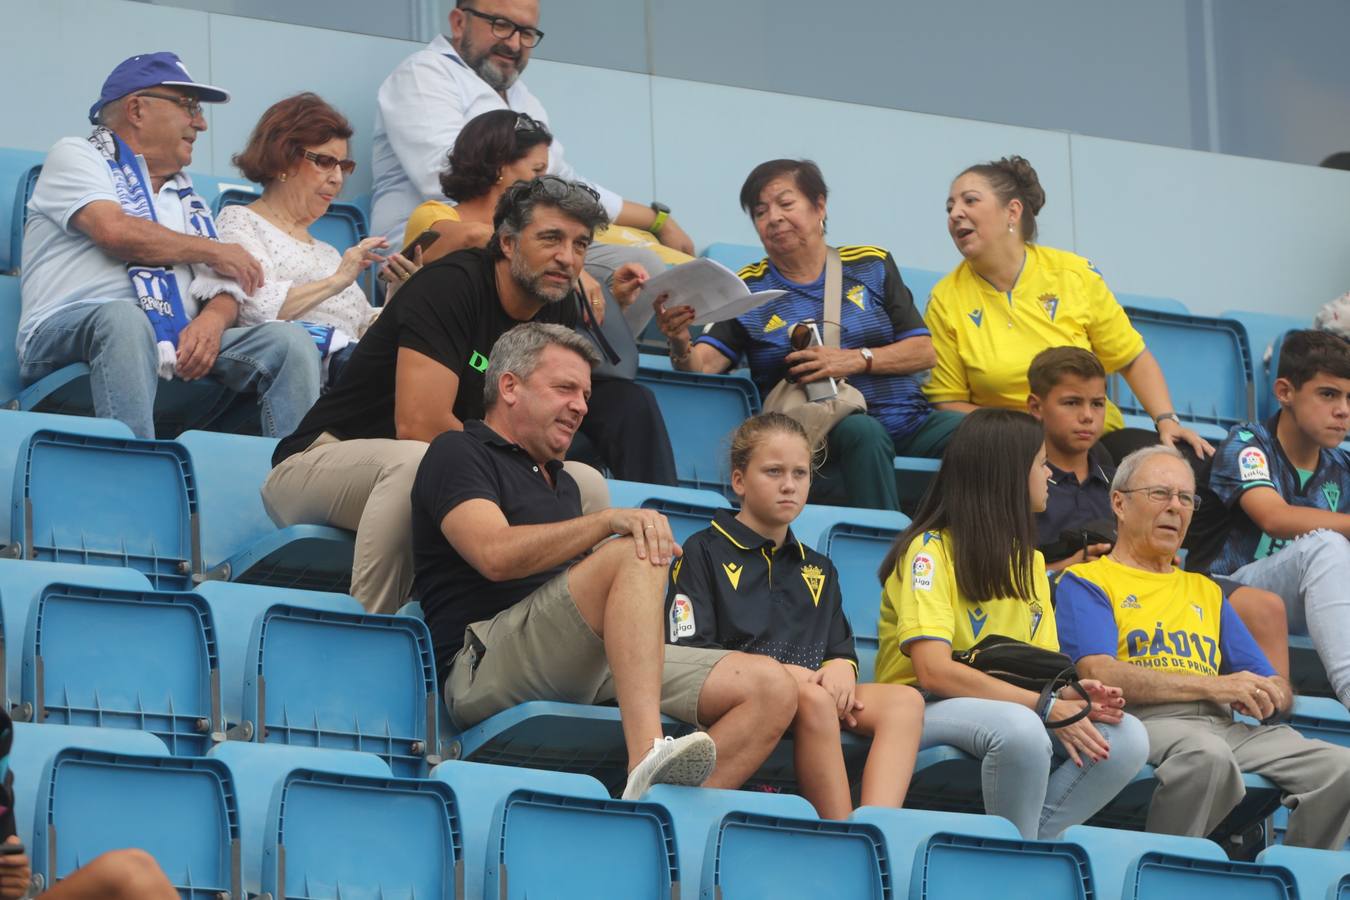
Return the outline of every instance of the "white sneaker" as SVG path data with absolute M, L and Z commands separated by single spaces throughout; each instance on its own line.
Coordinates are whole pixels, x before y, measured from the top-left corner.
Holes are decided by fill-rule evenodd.
M 706 732 L 697 731 L 677 739 L 670 737 L 654 740 L 652 748 L 629 775 L 622 796 L 623 800 L 638 800 L 654 784 L 668 784 L 700 786 L 712 773 L 716 760 L 716 750 L 714 742 Z

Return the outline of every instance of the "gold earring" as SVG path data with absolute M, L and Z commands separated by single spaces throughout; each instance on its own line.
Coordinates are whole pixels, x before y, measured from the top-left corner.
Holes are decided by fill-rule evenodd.
M 1008 227 L 1008 233 L 1015 233 L 1015 227 L 1014 223 L 1010 221 Z
M 285 182 L 287 179 L 287 174 L 284 173 L 280 174 L 279 179 L 281 182 Z

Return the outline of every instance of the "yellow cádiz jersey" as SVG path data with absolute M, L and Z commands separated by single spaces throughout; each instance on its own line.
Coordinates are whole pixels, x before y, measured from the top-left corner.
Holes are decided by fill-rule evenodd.
M 413 210 L 405 230 L 403 247 L 407 246 L 416 238 L 429 229 L 436 222 L 446 220 L 460 222 L 460 215 L 454 206 L 438 201 L 425 201 Z
M 1110 374 L 1131 363 L 1146 347 L 1099 272 L 1086 259 L 1066 251 L 1028 243 L 1025 264 L 1012 291 L 1001 293 L 963 261 L 933 288 L 925 316 L 938 361 L 924 390 L 931 403 L 962 401 L 985 407 L 1025 410 L 1028 391 L 1027 371 L 1034 356 L 1048 347 L 1071 345 L 1092 351 Z M 1124 425 L 1118 409 L 1108 402 L 1106 429 L 1111 432 Z
M 1176 569 L 1166 573 L 1143 571 L 1103 557 L 1092 562 L 1070 566 L 1058 584 L 1057 596 L 1063 648 L 1075 662 L 1085 656 L 1107 655 L 1143 668 L 1176 674 L 1215 676 L 1240 669 L 1267 675 L 1274 672 L 1230 605 L 1224 602 L 1219 585 L 1206 576 Z
M 975 604 L 960 595 L 951 558 L 949 533 L 929 531 L 912 540 L 898 569 L 890 574 L 883 588 L 879 629 L 880 648 L 874 665 L 876 682 L 914 684 L 917 678 L 906 648 L 913 640 L 930 639 L 945 641 L 956 651 L 968 649 L 990 634 L 999 634 L 1055 651 L 1060 649 L 1043 558 L 1039 551 L 1034 554 L 1033 582 L 1036 598 L 1030 602 L 1017 598 L 998 598 Z

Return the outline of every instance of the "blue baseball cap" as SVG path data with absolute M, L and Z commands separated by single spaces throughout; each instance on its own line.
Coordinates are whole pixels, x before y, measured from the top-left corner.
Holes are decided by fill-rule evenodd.
M 134 56 L 125 60 L 113 69 L 103 84 L 100 96 L 90 110 L 89 116 L 91 123 L 97 124 L 98 114 L 105 105 L 113 100 L 143 89 L 159 85 L 165 85 L 189 89 L 194 92 L 201 103 L 222 103 L 230 101 L 230 94 L 223 89 L 194 81 L 178 55 L 172 52 L 162 51 Z

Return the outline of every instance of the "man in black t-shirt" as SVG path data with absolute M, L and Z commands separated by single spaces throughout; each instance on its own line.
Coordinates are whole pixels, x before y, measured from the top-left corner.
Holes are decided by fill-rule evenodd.
M 618 701 L 628 755 L 628 780 L 623 797 L 637 800 L 653 782 L 738 787 L 764 761 L 795 714 L 797 690 L 791 676 L 773 659 L 716 649 L 664 646 L 664 589 L 670 564 L 681 555 L 664 515 L 648 509 L 607 509 L 583 515 L 577 486 L 560 464 L 587 410 L 595 352 L 589 341 L 558 325 L 531 323 L 514 327 L 494 344 L 486 375 L 485 418 L 436 437 L 426 452 L 411 490 L 415 585 L 432 638 L 445 701 L 454 725 L 462 730 L 523 701 L 542 700 L 590 703 Z M 661 713 L 709 729 L 674 740 L 662 738 Z
M 266 510 L 279 525 L 310 524 L 331 525 L 357 531 L 350 592 L 371 612 L 393 613 L 406 601 L 413 580 L 407 494 L 427 443 L 444 431 L 462 429 L 464 420 L 482 418 L 484 378 L 491 346 L 501 334 L 520 322 L 534 321 L 576 326 L 579 308 L 575 285 L 595 229 L 606 222 L 605 213 L 589 187 L 546 175 L 506 190 L 494 215 L 496 233 L 486 249 L 465 249 L 429 264 L 398 290 L 360 341 L 334 389 L 319 399 L 292 434 L 281 441 L 273 457 L 274 469 L 262 489 Z M 607 389 L 604 404 L 594 404 L 583 426 L 619 477 L 652 480 L 644 470 L 626 470 L 615 461 L 652 460 L 673 459 L 663 421 L 649 390 L 625 381 L 622 387 Z M 616 271 L 612 289 L 625 300 L 639 289 L 646 273 L 634 265 Z

